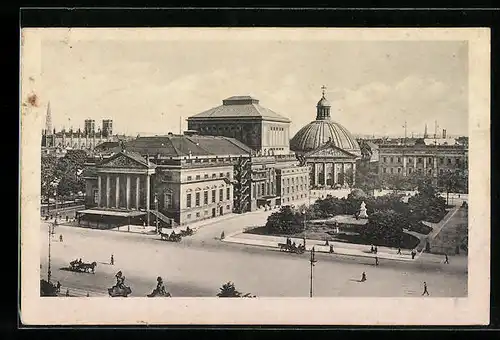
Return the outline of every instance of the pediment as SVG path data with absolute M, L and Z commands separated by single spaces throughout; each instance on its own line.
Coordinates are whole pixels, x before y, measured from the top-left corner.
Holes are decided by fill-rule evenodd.
M 341 149 L 335 146 L 331 145 L 327 145 L 327 146 L 322 147 L 312 151 L 304 155 L 306 158 L 310 158 L 319 157 L 317 158 L 327 157 L 344 158 L 349 159 L 356 158 L 356 155 Z
M 103 163 L 100 164 L 99 167 L 109 168 L 113 168 L 142 169 L 146 169 L 149 167 L 146 165 L 141 163 L 136 160 L 129 157 L 123 154 L 120 154 L 116 156 L 118 157 L 113 157 L 109 159 Z

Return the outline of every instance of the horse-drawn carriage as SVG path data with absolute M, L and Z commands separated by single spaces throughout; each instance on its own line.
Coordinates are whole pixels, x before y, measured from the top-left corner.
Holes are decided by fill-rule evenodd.
M 194 230 L 188 227 L 187 228 L 186 230 L 182 230 L 181 229 L 180 234 L 182 237 L 191 236 L 194 234 Z
M 94 275 L 97 264 L 95 261 L 91 263 L 87 263 L 83 262 L 80 260 L 75 260 L 70 262 L 70 264 L 69 269 L 72 271 L 90 273 L 91 271 Z
M 183 237 L 179 234 L 175 234 L 177 233 L 173 232 L 169 235 L 168 233 L 164 233 L 160 232 L 161 240 L 163 240 L 173 242 L 180 242 L 182 238 Z
M 302 245 L 297 246 L 294 244 L 284 243 L 280 243 L 278 244 L 280 251 L 284 251 L 297 254 L 303 254 L 305 251 L 305 246 L 301 244 Z

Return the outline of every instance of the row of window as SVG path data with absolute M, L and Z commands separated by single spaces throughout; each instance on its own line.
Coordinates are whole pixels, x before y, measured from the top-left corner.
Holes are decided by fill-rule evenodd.
M 191 219 L 192 218 L 192 214 L 190 213 L 189 212 L 186 216 L 187 219 Z M 197 218 L 201 217 L 201 213 L 200 212 L 196 212 L 196 216 Z M 204 212 L 204 216 L 208 216 L 209 214 L 208 210 L 205 210 Z M 230 210 L 230 205 L 227 205 L 226 207 L 226 211 Z
M 383 162 L 386 163 L 395 163 L 395 159 L 397 163 L 402 163 L 402 157 L 383 157 Z M 453 158 L 449 158 L 441 157 L 439 159 L 440 164 L 445 164 L 445 160 L 450 166 L 453 162 Z M 417 164 L 422 164 L 424 158 L 420 157 L 416 157 Z M 432 164 L 433 162 L 433 158 L 428 156 L 427 160 L 427 164 Z M 455 158 L 455 164 L 459 165 L 460 163 L 461 165 L 461 159 L 459 158 Z M 409 157 L 407 162 L 411 164 L 413 162 L 413 158 Z
M 403 172 L 402 168 L 396 168 L 398 169 L 392 168 L 382 168 L 382 172 L 385 174 L 389 173 L 392 174 L 396 173 L 400 174 L 404 173 Z M 414 171 L 415 173 L 414 169 L 410 168 L 408 168 L 408 174 L 412 174 Z M 431 169 L 426 170 L 427 174 L 432 174 L 433 172 L 433 170 Z M 419 168 L 415 170 L 417 171 L 415 172 L 422 173 L 423 169 Z M 443 174 L 444 170 L 443 169 L 439 169 L 439 173 L 442 174 Z
M 254 184 L 253 187 L 253 193 L 252 197 L 258 197 L 267 195 L 271 195 L 275 193 L 275 188 L 273 184 L 265 183 L 262 183 L 258 184 Z
M 292 184 L 293 185 L 296 183 L 294 182 L 301 183 L 307 183 L 307 176 L 299 176 L 298 178 L 297 176 L 297 181 L 295 181 L 295 177 L 290 178 L 286 178 L 286 184 L 288 185 Z M 285 185 L 285 179 L 283 179 L 282 182 L 283 185 Z
M 209 178 L 215 179 L 217 178 L 217 174 L 216 173 L 212 173 L 211 176 L 209 174 L 205 174 L 203 175 L 203 179 L 211 179 Z M 193 176 L 187 176 L 187 181 L 191 181 L 193 180 Z M 195 180 L 201 180 L 201 175 L 196 175 L 195 178 Z M 222 172 L 219 173 L 219 178 L 224 178 L 224 173 Z M 226 172 L 225 176 L 230 179 L 230 172 Z
M 307 190 L 308 186 L 307 184 L 303 185 L 304 184 L 300 184 L 300 186 L 297 184 L 298 185 L 286 187 L 282 188 L 282 195 L 290 193 L 290 188 L 292 193 L 296 192 L 294 191 L 299 191 L 299 187 L 300 189 L 300 191 L 306 190 Z
M 286 198 L 286 202 L 290 202 L 291 199 L 291 201 L 298 200 L 299 200 L 299 195 L 295 196 L 288 197 Z M 307 194 L 301 194 L 300 196 L 300 200 L 301 199 L 307 198 Z M 283 199 L 283 202 L 285 202 L 285 199 Z
M 271 131 L 284 131 L 284 128 L 282 127 L 271 127 Z
M 210 191 L 206 190 L 203 193 L 203 205 L 208 205 L 209 203 L 209 192 Z M 191 209 L 192 205 L 192 195 L 193 194 L 189 193 L 186 196 L 186 207 Z M 201 194 L 202 193 L 199 192 L 195 193 L 195 206 L 198 207 L 200 206 L 200 202 Z M 211 191 L 211 203 L 216 203 L 216 189 L 212 190 Z M 225 201 L 224 200 L 224 191 L 223 189 L 219 189 L 219 202 Z M 231 188 L 226 188 L 226 200 L 230 200 Z

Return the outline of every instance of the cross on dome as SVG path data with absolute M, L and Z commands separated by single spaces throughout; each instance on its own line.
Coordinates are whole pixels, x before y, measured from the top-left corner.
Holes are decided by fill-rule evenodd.
M 322 90 L 322 96 L 324 97 L 325 96 L 325 92 L 327 88 L 324 84 L 321 88 Z

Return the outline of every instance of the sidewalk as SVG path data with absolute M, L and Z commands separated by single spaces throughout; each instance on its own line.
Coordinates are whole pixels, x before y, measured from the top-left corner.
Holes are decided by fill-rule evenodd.
M 378 247 L 378 251 L 377 255 L 370 253 L 369 246 L 357 244 L 337 242 L 329 242 L 330 245 L 333 245 L 335 254 L 373 258 L 386 259 L 409 262 L 415 262 L 423 253 L 417 253 L 416 258 L 412 260 L 410 252 L 406 250 L 400 255 L 397 254 L 397 249 L 385 247 Z M 286 243 L 286 238 L 282 237 L 250 234 L 242 234 L 234 233 L 228 236 L 222 241 L 226 242 L 250 245 L 274 248 L 278 249 L 278 243 Z M 306 239 L 306 250 L 310 250 L 314 246 L 316 252 L 329 253 L 330 246 L 325 246 L 323 241 Z M 292 242 L 294 242 L 298 245 L 303 243 L 303 239 L 299 238 L 291 238 Z M 440 256 L 438 260 L 436 257 L 437 262 L 441 260 Z

